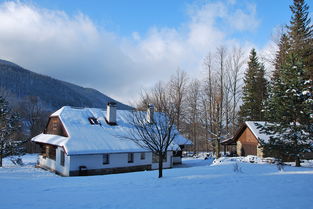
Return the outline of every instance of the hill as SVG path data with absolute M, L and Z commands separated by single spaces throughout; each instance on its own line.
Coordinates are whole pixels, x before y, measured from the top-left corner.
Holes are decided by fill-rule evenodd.
M 26 97 L 30 96 L 34 96 L 38 98 L 43 109 L 49 111 L 53 111 L 65 105 L 79 107 L 92 107 L 105 108 L 108 102 L 116 102 L 118 109 L 131 109 L 131 107 L 119 102 L 108 96 L 107 96 L 96 90 L 91 88 L 86 88 L 73 84 L 59 80 L 27 70 L 14 63 L 0 59 L 0 88 L 5 91 L 10 93 L 10 102 L 17 103 Z

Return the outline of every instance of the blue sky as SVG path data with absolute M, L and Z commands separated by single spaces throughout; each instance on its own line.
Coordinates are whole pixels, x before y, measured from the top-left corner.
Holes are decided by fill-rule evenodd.
M 69 0 L 22 0 L 20 1 L 0 1 L 0 58 L 12 61 L 30 70 L 81 85 L 95 88 L 106 94 L 127 103 L 138 96 L 140 89 L 150 87 L 159 80 L 166 80 L 179 68 L 196 77 L 201 77 L 203 60 L 206 55 L 222 45 L 227 47 L 240 46 L 247 53 L 254 46 L 260 54 L 273 50 L 273 37 L 281 26 L 289 23 L 291 13 L 289 7 L 292 1 L 288 0 L 174 0 L 167 1 L 163 0 L 154 1 L 136 0 L 91 0 L 87 1 Z M 312 17 L 313 1 L 307 1 L 310 7 L 310 16 Z
M 219 2 L 211 0 L 206 1 L 192 0 L 153 0 L 149 1 L 145 0 L 92 0 L 88 1 L 66 0 L 35 0 L 31 1 L 27 1 L 39 6 L 53 10 L 61 10 L 65 11 L 69 14 L 74 15 L 81 12 L 87 15 L 97 24 L 122 36 L 130 36 L 135 31 L 141 34 L 145 34 L 151 27 L 177 27 L 188 19 L 187 15 L 188 9 L 191 5 L 201 5 L 210 2 Z M 265 44 L 270 39 L 273 28 L 282 25 L 287 24 L 290 18 L 291 13 L 289 7 L 293 0 L 235 0 L 233 10 L 245 8 L 248 5 L 256 5 L 257 10 L 256 15 L 260 22 L 258 29 L 252 33 L 236 33 L 230 34 L 234 37 L 245 40 L 249 39 L 260 46 Z M 313 7 L 313 1 L 306 1 L 312 9 Z M 233 2 L 225 0 L 222 2 Z

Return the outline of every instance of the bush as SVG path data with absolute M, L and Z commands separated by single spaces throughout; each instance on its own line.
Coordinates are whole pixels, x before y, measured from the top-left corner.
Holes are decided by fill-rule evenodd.
M 239 165 L 237 161 L 233 166 L 233 171 L 236 173 L 242 173 L 242 169 Z

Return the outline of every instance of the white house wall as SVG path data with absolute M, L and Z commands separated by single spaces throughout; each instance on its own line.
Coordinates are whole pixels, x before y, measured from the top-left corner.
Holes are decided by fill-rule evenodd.
M 140 159 L 141 155 L 141 153 L 134 153 L 134 162 L 132 163 L 128 163 L 128 153 L 113 153 L 109 154 L 109 164 L 103 164 L 103 154 L 81 155 L 75 155 L 71 156 L 70 171 L 78 171 L 80 166 L 86 166 L 88 170 L 95 169 L 116 168 L 123 167 L 127 167 L 145 165 L 150 165 L 152 161 L 152 153 L 150 152 L 146 152 L 145 155 L 145 159 Z
M 151 169 L 158 169 L 158 163 L 152 163 L 152 152 L 145 152 L 145 159 L 141 159 L 141 153 L 134 153 L 134 160 L 132 163 L 128 163 L 128 153 L 113 153 L 109 154 L 109 164 L 103 164 L 103 154 L 78 155 L 69 156 L 65 154 L 64 166 L 61 166 L 60 161 L 61 163 L 61 151 L 63 151 L 63 147 L 58 147 L 56 150 L 56 161 L 48 158 L 44 158 L 40 155 L 38 160 L 41 167 L 48 168 L 64 176 L 69 176 L 71 171 L 79 171 L 79 166 L 86 166 L 87 170 L 116 168 L 138 166 L 151 165 Z M 173 165 L 173 152 L 168 150 L 167 155 L 167 161 L 163 163 L 163 168 L 171 168 Z
M 47 157 L 44 158 L 42 155 L 39 155 L 38 160 L 39 164 L 41 167 L 50 169 L 54 171 L 56 170 L 56 161 Z
M 173 153 L 172 151 L 168 151 L 167 154 L 167 161 L 165 162 L 163 162 L 163 168 L 169 168 L 173 167 Z M 152 167 L 150 168 L 154 169 L 158 169 L 159 166 L 158 163 L 152 163 Z
M 56 150 L 56 159 L 54 160 L 47 157 L 45 158 L 41 155 L 38 156 L 38 161 L 40 166 L 44 168 L 49 169 L 58 173 L 64 176 L 68 176 L 69 174 L 70 156 L 67 156 L 65 153 L 65 159 L 64 166 L 61 166 L 60 163 L 60 153 L 61 149 L 63 152 L 63 148 L 62 147 L 58 147 Z
M 56 150 L 56 168 L 55 170 L 62 175 L 67 176 L 69 176 L 70 160 L 70 156 L 69 156 L 65 154 L 65 158 L 64 165 L 63 167 L 60 163 L 61 161 L 61 151 L 65 151 L 64 150 L 62 147 L 58 147 Z

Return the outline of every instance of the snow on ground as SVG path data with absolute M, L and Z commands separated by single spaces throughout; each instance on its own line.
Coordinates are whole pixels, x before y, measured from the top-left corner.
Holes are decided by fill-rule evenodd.
M 152 209 L 156 208 L 187 209 L 195 208 L 200 209 L 249 209 L 253 208 L 268 209 L 279 209 L 313 208 L 312 196 L 313 192 L 313 168 L 300 168 L 285 166 L 284 171 L 279 171 L 275 165 L 267 164 L 255 164 L 240 162 L 225 158 L 221 162 L 210 165 L 213 160 L 193 159 L 184 159 L 183 164 L 172 169 L 164 170 L 164 178 L 157 179 L 157 171 L 150 171 L 87 177 L 61 177 L 44 170 L 33 167 L 36 161 L 36 155 L 28 155 L 24 161 L 27 165 L 20 167 L 14 166 L 6 159 L 4 163 L 5 167 L 0 169 L 0 209 L 31 209 L 52 208 L 81 209 L 85 208 L 92 209 L 114 209 L 141 209 L 145 208 Z M 239 166 L 241 172 L 234 172 L 235 165 Z

